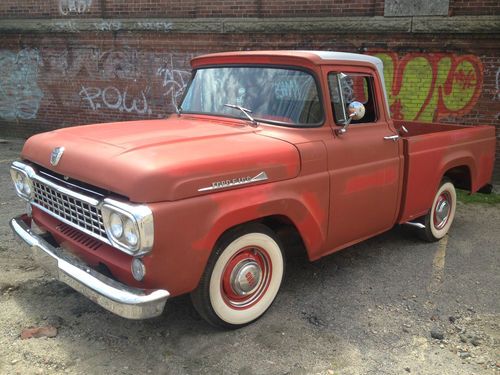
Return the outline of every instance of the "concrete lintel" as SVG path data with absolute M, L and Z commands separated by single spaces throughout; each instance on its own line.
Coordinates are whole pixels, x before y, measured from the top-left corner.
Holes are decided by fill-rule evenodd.
M 64 32 L 68 33 L 89 32 L 148 31 L 171 33 L 221 33 L 223 29 L 222 20 L 218 19 L 159 19 L 161 18 L 149 19 L 136 18 L 130 19 L 90 19 L 70 19 L 66 20 L 58 19 L 44 19 L 0 20 L 0 32 L 24 32 L 53 33 Z
M 224 21 L 224 32 L 227 33 L 383 33 L 398 32 L 405 33 L 411 31 L 411 18 L 359 17 L 308 17 L 306 18 L 280 18 L 258 19 L 254 18 L 244 19 L 228 19 Z
M 0 33 L 63 33 L 96 32 L 145 31 L 167 33 L 204 33 L 215 34 L 224 33 L 228 34 L 249 33 L 349 33 L 353 34 L 372 33 L 490 33 L 500 29 L 500 16 L 460 16 L 458 17 L 316 17 L 284 18 L 217 18 L 191 19 L 187 18 L 169 19 L 164 18 L 146 19 L 141 18 L 121 19 L 8 19 L 0 20 Z
M 458 17 L 413 17 L 412 32 L 415 33 L 499 33 L 500 27 L 500 16 L 460 16 Z

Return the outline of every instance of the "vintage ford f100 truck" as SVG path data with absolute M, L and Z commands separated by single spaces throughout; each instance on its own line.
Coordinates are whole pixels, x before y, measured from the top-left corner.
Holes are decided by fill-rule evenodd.
M 228 328 L 239 328 L 261 317 L 274 301 L 283 279 L 288 238 L 297 237 L 312 261 L 392 228 L 396 224 L 409 223 L 428 241 L 437 241 L 447 234 L 456 211 L 456 186 L 474 192 L 490 183 L 495 155 L 495 128 L 486 126 L 464 126 L 394 121 L 390 118 L 381 60 L 370 56 L 346 53 L 306 51 L 257 51 L 213 54 L 192 59 L 193 75 L 177 111 L 171 118 L 71 127 L 33 136 L 25 143 L 20 161 L 12 163 L 11 173 L 18 195 L 27 201 L 27 213 L 11 220 L 12 231 L 31 248 L 35 257 L 58 278 L 105 308 L 121 316 L 136 319 L 160 316 L 169 297 L 190 293 L 196 310 L 211 324 Z

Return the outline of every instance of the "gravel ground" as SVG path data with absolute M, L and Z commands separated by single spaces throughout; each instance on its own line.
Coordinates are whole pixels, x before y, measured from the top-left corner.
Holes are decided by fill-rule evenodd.
M 9 140 L 0 145 L 0 374 L 134 374 L 141 373 L 164 374 L 443 374 L 500 374 L 499 281 L 500 206 L 460 204 L 454 224 L 448 236 L 436 244 L 420 243 L 410 228 L 397 227 L 389 232 L 313 263 L 299 257 L 288 259 L 286 279 L 275 303 L 263 318 L 251 326 L 235 331 L 227 332 L 212 328 L 197 316 L 187 297 L 172 299 L 161 317 L 145 321 L 129 321 L 113 315 L 44 273 L 13 238 L 8 226 L 8 219 L 24 210 L 24 205 L 15 195 L 8 172 L 9 162 L 16 158 L 22 145 L 20 141 Z M 56 337 L 21 340 L 23 328 L 50 326 L 58 328 Z

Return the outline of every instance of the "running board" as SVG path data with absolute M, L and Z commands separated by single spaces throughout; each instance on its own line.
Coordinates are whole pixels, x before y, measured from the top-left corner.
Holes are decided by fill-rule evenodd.
M 416 222 L 406 222 L 402 224 L 413 226 L 421 229 L 425 229 L 426 228 L 424 224 Z

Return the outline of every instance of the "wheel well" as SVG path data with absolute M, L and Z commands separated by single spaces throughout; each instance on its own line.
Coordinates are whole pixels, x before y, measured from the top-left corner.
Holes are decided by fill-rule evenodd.
M 284 248 L 283 249 L 288 257 L 303 256 L 307 257 L 307 251 L 299 231 L 294 224 L 288 217 L 280 215 L 273 215 L 275 216 L 270 216 L 259 219 L 257 221 L 270 228 L 279 238 Z
M 294 224 L 288 217 L 281 215 L 272 215 L 241 223 L 227 229 L 218 238 L 215 246 L 229 233 L 241 227 L 254 223 L 259 223 L 266 226 L 277 235 L 283 247 L 283 250 L 287 257 L 307 257 L 308 253 L 299 231 Z
M 451 169 L 446 172 L 443 176 L 450 179 L 456 187 L 462 189 L 470 191 L 472 190 L 472 183 L 470 169 L 466 166 L 459 166 Z

